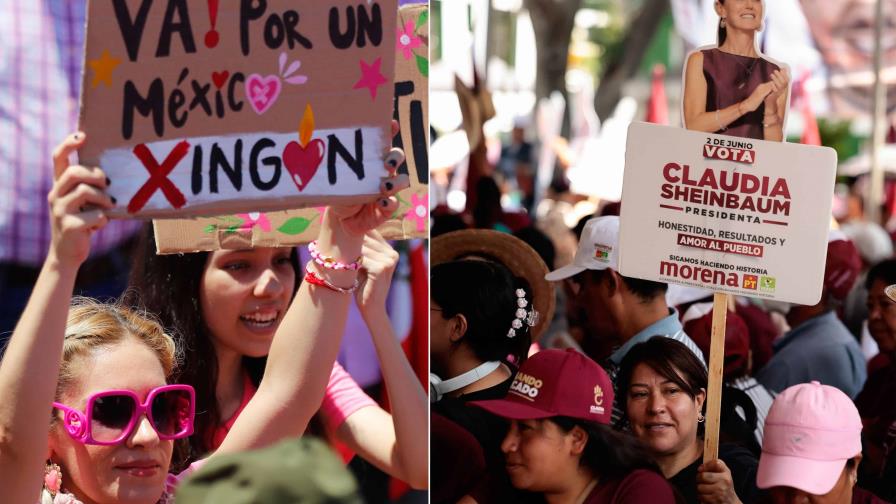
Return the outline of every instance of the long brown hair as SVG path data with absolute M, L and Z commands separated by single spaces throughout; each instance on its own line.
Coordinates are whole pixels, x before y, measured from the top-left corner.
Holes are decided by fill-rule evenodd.
M 194 424 L 194 435 L 189 438 L 191 460 L 197 460 L 213 449 L 212 434 L 222 420 L 216 394 L 216 386 L 218 378 L 218 363 L 211 337 L 206 327 L 199 301 L 201 279 L 209 256 L 208 252 L 161 255 L 155 254 L 155 241 L 152 225 L 147 225 L 139 240 L 129 281 L 129 288 L 124 297 L 128 304 L 142 307 L 158 316 L 163 326 L 173 333 L 183 350 L 184 364 L 176 377 L 177 382 L 192 385 L 196 391 L 196 414 Z M 243 366 L 254 384 L 258 386 L 262 378 L 267 358 L 243 356 Z M 289 258 L 297 278 L 292 296 L 298 291 L 300 281 L 297 251 L 293 249 Z

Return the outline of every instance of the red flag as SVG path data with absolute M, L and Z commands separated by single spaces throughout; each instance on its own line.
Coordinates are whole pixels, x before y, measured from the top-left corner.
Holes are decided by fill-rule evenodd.
M 668 105 L 664 85 L 665 67 L 661 64 L 657 64 L 654 68 L 651 89 L 651 94 L 647 106 L 647 112 L 646 121 L 653 123 L 665 125 L 669 125 L 668 114 Z
M 802 115 L 803 123 L 803 132 L 799 143 L 809 145 L 822 145 L 820 135 L 816 118 L 812 109 L 809 95 L 806 89 L 806 83 L 810 74 L 807 71 L 800 80 L 799 85 L 800 107 L 800 111 Z
M 405 352 L 422 385 L 428 388 L 429 376 L 429 292 L 428 284 L 429 276 L 428 252 L 425 247 L 423 240 L 414 240 L 407 243 L 412 245 L 409 253 L 410 265 L 410 275 L 413 309 L 412 327 L 408 336 L 403 343 Z

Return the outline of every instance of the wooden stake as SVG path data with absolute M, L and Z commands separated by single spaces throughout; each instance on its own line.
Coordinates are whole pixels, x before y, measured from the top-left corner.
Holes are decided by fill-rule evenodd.
M 726 320 L 729 302 L 729 295 L 722 293 L 714 293 L 710 351 L 708 370 L 708 387 L 706 399 L 706 410 L 703 459 L 704 463 L 718 458 L 721 396 L 723 381 L 725 334 L 726 330 Z

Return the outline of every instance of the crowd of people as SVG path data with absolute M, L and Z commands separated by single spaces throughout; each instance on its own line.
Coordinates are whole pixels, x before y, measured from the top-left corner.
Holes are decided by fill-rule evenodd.
M 113 304 L 73 296 L 75 279 L 90 250 L 91 236 L 109 222 L 104 211 L 115 204 L 105 191 L 110 181 L 100 168 L 69 164 L 69 158 L 86 141 L 83 132 L 68 137 L 53 153 L 56 179 L 48 198 L 52 235 L 48 252 L 30 298 L 5 349 L 0 368 L 0 479 L 8 502 L 171 502 L 181 480 L 220 458 L 296 438 L 308 431 L 344 444 L 374 466 L 418 489 L 427 487 L 426 398 L 395 336 L 385 307 L 398 254 L 375 230 L 398 206 L 394 193 L 407 185 L 407 176 L 395 174 L 404 154 L 396 148 L 383 161 L 389 176 L 383 183 L 380 199 L 365 205 L 328 208 L 314 246 L 315 254 L 301 277 L 295 248 L 259 248 L 157 257 L 148 225 L 127 294 Z M 381 409 L 335 361 L 353 298 L 370 331 L 391 400 L 391 414 Z M 320 481 L 301 490 L 310 495 L 317 489 L 341 502 L 358 502 L 357 488 L 350 476 L 348 485 L 336 485 L 337 493 Z M 303 461 L 322 448 L 303 444 Z M 342 478 L 345 470 L 324 477 Z
M 429 314 L 430 358 L 429 402 L 394 333 L 386 303 L 399 255 L 376 230 L 397 208 L 396 192 L 408 185 L 407 177 L 395 174 L 404 154 L 396 148 L 385 156 L 386 179 L 375 203 L 326 209 L 306 267 L 295 248 L 263 248 L 157 256 L 152 226 L 108 219 L 104 211 L 117 204 L 104 192 L 111 182 L 100 168 L 71 163 L 86 134 L 74 133 L 43 160 L 60 129 L 75 122 L 78 59 L 66 51 L 56 63 L 28 52 L 63 40 L 81 44 L 85 2 L 46 1 L 49 10 L 29 10 L 19 1 L 8 18 L 20 26 L 54 26 L 63 36 L 41 31 L 39 43 L 28 44 L 10 29 L 18 58 L 0 76 L 16 93 L 16 103 L 47 103 L 38 121 L 5 121 L 16 149 L 0 146 L 0 161 L 17 169 L 0 214 L 0 334 L 12 329 L 0 361 L 0 501 L 44 504 L 208 502 L 361 502 L 358 486 L 331 448 L 418 489 L 428 489 L 433 503 L 868 503 L 896 502 L 896 256 L 890 235 L 853 213 L 831 226 L 820 301 L 811 307 L 733 296 L 727 308 L 718 456 L 705 448 L 713 305 L 711 292 L 625 276 L 619 272 L 620 201 L 608 201 L 570 227 L 564 199 L 571 200 L 560 172 L 539 202 L 534 146 L 526 140 L 527 120 L 516 120 L 510 143 L 495 164 L 471 152 L 467 211 L 435 210 L 432 225 Z M 774 141 L 783 140 L 789 81 L 787 72 L 755 49 L 762 20 L 762 0 L 717 0 L 719 46 L 690 54 L 685 67 L 684 125 L 693 130 Z M 373 344 L 389 411 L 371 397 L 336 360 L 353 301 Z M 37 82 L 26 86 L 28 58 L 54 70 L 35 72 Z M 74 295 L 120 293 L 113 302 Z M 47 202 L 27 195 L 48 192 Z
M 541 235 L 530 245 L 507 232 L 469 228 L 437 235 L 432 240 L 431 353 L 433 376 L 431 384 L 432 502 L 890 502 L 896 495 L 892 458 L 896 413 L 886 395 L 892 386 L 892 352 L 896 323 L 896 302 L 885 289 L 896 282 L 896 258 L 865 266 L 858 250 L 842 231 L 830 231 L 822 299 L 813 307 L 735 297 L 729 307 L 725 337 L 725 366 L 718 459 L 703 462 L 712 299 L 711 292 L 627 277 L 617 272 L 620 217 L 604 215 L 584 219 L 575 255 L 569 263 L 551 271 L 542 257 L 554 257 L 552 242 L 534 226 L 516 236 Z M 845 300 L 859 290 L 868 293 L 863 333 L 853 334 L 842 321 L 847 307 Z M 548 313 L 545 297 L 556 298 L 557 314 Z M 618 205 L 605 205 L 608 212 L 618 211 Z
M 0 129 L 7 141 L 0 145 L 0 280 L 0 453 L 0 501 L 20 503 L 147 503 L 183 502 L 340 502 L 425 501 L 428 482 L 427 396 L 393 326 L 396 270 L 400 270 L 400 253 L 375 230 L 397 210 L 396 193 L 409 185 L 407 176 L 395 173 L 405 160 L 400 148 L 381 153 L 386 176 L 376 200 L 365 205 L 327 208 L 311 253 L 306 247 L 256 248 L 157 256 L 152 223 L 135 219 L 109 219 L 104 211 L 121 204 L 106 194 L 111 181 L 100 167 L 79 165 L 77 154 L 88 138 L 77 129 L 82 80 L 94 70 L 83 60 L 89 2 L 64 0 L 14 1 L 6 3 L 0 25 L 9 36 L 0 41 Z M 345 356 L 346 343 L 371 349 Z
M 597 201 L 570 193 L 564 179 L 562 155 L 544 200 L 532 202 L 534 150 L 517 129 L 494 166 L 471 145 L 467 208 L 458 214 L 444 206 L 434 209 L 432 249 L 431 392 L 432 502 L 686 503 L 881 503 L 895 500 L 896 414 L 891 397 L 896 326 L 896 269 L 892 240 L 879 224 L 868 222 L 855 212 L 832 215 L 820 301 L 810 306 L 731 295 L 726 311 L 724 370 L 718 431 L 707 425 L 708 371 L 714 302 L 710 291 L 624 276 L 620 271 L 620 208 L 626 201 Z M 692 52 L 684 68 L 683 121 L 687 129 L 768 141 L 782 141 L 791 80 L 787 70 L 759 52 L 757 33 L 762 29 L 764 4 L 761 0 L 717 0 L 719 45 Z M 579 219 L 571 213 L 585 200 L 595 208 Z M 705 439 L 718 435 L 718 452 L 705 450 Z M 555 148 L 556 139 L 540 138 L 541 149 Z

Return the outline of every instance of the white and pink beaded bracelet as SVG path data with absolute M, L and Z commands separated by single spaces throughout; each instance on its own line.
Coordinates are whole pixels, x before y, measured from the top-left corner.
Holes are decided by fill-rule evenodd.
M 353 263 L 346 263 L 340 262 L 331 257 L 324 256 L 319 252 L 316 239 L 308 244 L 308 250 L 314 262 L 322 267 L 333 270 L 345 270 L 356 271 L 361 268 L 361 257 L 358 257 Z

